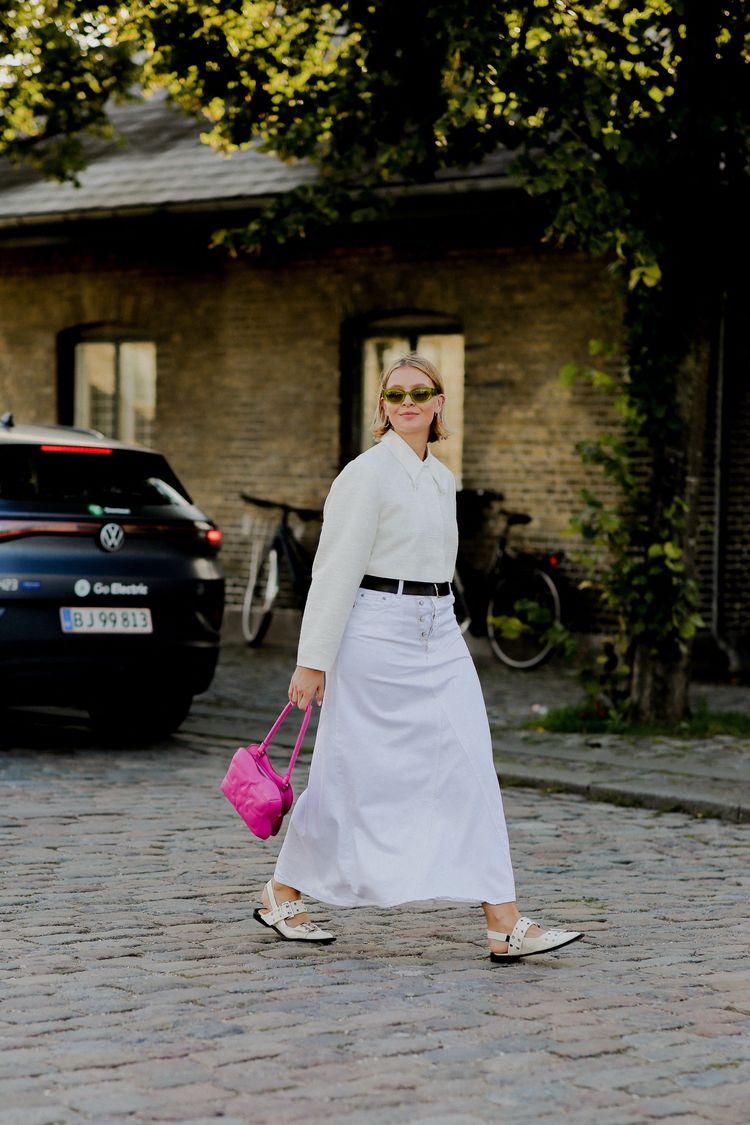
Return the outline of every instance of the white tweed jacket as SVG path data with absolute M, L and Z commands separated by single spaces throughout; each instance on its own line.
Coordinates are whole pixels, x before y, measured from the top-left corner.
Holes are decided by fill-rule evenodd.
M 458 542 L 456 518 L 456 485 L 452 472 L 428 451 L 424 462 L 394 430 L 388 430 L 380 442 L 350 462 L 333 482 L 325 504 L 322 531 L 313 566 L 313 578 L 304 613 L 297 658 L 300 666 L 326 671 L 333 665 L 360 581 L 365 574 L 394 579 L 441 582 L 453 579 Z

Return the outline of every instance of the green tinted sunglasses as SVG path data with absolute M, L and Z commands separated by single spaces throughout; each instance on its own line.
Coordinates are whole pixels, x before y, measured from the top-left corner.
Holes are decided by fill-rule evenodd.
M 407 395 L 417 404 L 423 404 L 427 402 L 435 396 L 441 393 L 438 389 L 433 386 L 416 386 L 407 391 L 400 387 L 387 387 L 382 390 L 382 397 L 388 404 L 397 405 L 403 403 Z

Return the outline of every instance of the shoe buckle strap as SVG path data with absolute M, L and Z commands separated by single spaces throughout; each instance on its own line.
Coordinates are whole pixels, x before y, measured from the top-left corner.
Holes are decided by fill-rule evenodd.
M 278 922 L 292 918 L 298 914 L 305 912 L 307 908 L 301 900 L 293 900 L 284 902 L 275 906 L 270 912 L 264 916 L 270 924 L 274 924 Z
M 523 948 L 524 940 L 527 930 L 535 923 L 530 919 L 522 916 L 516 923 L 508 939 L 509 948 L 509 952 L 516 954 L 520 954 Z

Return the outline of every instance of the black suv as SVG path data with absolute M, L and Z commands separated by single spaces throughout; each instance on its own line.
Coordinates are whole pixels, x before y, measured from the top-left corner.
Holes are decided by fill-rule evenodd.
M 86 708 L 96 729 L 113 739 L 158 737 L 176 729 L 188 713 L 194 694 L 207 690 L 215 671 L 224 603 L 224 582 L 216 558 L 222 534 L 194 503 L 161 454 L 108 439 L 93 431 L 55 426 L 20 426 L 7 414 L 0 421 L 0 704 L 61 704 Z

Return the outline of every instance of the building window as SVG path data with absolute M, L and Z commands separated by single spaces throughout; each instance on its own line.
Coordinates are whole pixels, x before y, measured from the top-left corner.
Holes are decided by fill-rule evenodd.
M 101 430 L 107 437 L 148 445 L 153 444 L 156 409 L 156 348 L 153 342 L 138 340 L 97 339 L 79 340 L 74 344 L 74 425 Z
M 462 470 L 464 395 L 464 337 L 458 325 L 442 316 L 428 313 L 400 314 L 379 317 L 363 327 L 359 342 L 359 393 L 351 396 L 354 408 L 352 420 L 355 431 L 352 452 L 367 449 L 373 442 L 371 427 L 381 373 L 388 364 L 405 353 L 417 352 L 433 362 L 444 378 L 446 395 L 444 418 L 451 435 L 449 442 L 432 443 L 430 448 L 460 479 Z

